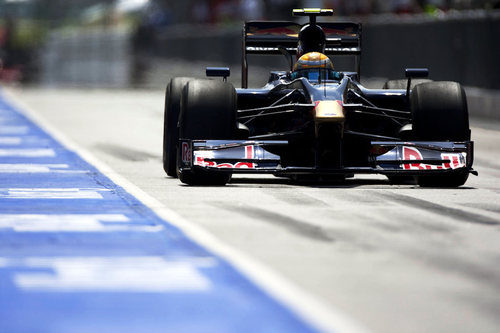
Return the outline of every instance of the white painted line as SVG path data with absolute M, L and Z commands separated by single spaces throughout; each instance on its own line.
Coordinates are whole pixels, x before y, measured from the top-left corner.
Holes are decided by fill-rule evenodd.
M 47 146 L 50 144 L 50 140 L 46 138 L 37 136 L 30 135 L 26 135 L 21 137 L 19 136 L 0 136 L 0 145 L 9 146 L 18 146 L 22 144 L 32 145 L 36 147 L 40 147 Z
M 7 137 L 0 137 L 0 145 L 8 145 L 10 146 L 15 145 L 19 145 L 22 143 L 22 139 L 19 137 L 11 137 L 5 136 Z
M 56 155 L 53 149 L 49 149 L 41 148 L 43 149 L 35 148 L 32 148 L 28 149 L 0 149 L 0 157 L 53 157 Z
M 102 195 L 98 192 L 109 191 L 100 188 L 96 189 L 61 188 L 17 188 L 1 189 L 0 187 L 0 198 L 15 199 L 103 199 Z
M 0 135 L 24 135 L 28 133 L 29 131 L 29 127 L 27 126 L 0 126 Z
M 0 164 L 0 173 L 48 173 L 55 169 L 67 169 L 69 165 L 65 164 Z
M 122 214 L 0 214 L 0 229 L 8 229 L 17 232 L 98 232 L 102 233 L 111 232 L 158 232 L 164 230 L 163 225 L 145 225 L 137 223 L 130 223 L 130 219 Z
M 191 262 L 188 258 L 181 261 L 167 261 L 160 256 L 143 257 L 44 257 L 26 258 L 17 263 L 13 262 L 15 266 L 21 268 L 23 272 L 14 273 L 14 282 L 18 288 L 29 291 L 44 292 L 127 292 L 131 293 L 138 292 L 209 292 L 212 288 L 211 282 L 196 268 L 195 261 Z M 50 270 L 53 272 L 26 271 L 26 268 Z
M 341 311 L 324 303 L 290 282 L 268 267 L 237 250 L 223 243 L 214 236 L 199 226 L 185 219 L 175 212 L 169 209 L 156 199 L 146 193 L 96 158 L 88 151 L 80 147 L 47 122 L 28 106 L 22 102 L 9 91 L 7 91 L 9 98 L 18 106 L 18 110 L 34 121 L 60 143 L 76 153 L 125 190 L 151 209 L 161 217 L 184 232 L 189 238 L 226 260 L 234 267 L 273 297 L 292 310 L 299 316 L 323 332 L 356 333 L 370 332 L 369 330 L 359 324 Z
M 3 173 L 72 173 L 70 174 L 85 173 L 89 171 L 83 170 L 68 170 L 69 166 L 66 164 L 0 164 L 0 174 Z

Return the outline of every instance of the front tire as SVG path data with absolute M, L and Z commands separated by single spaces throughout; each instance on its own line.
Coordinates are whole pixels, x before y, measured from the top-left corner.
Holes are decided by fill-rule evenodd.
M 163 167 L 167 175 L 175 178 L 177 177 L 176 168 L 177 149 L 179 137 L 178 122 L 180 111 L 180 106 L 182 91 L 188 81 L 192 80 L 192 78 L 184 77 L 172 78 L 167 86 L 165 95 L 164 114 L 163 152 Z
M 443 81 L 444 82 L 431 82 L 418 85 L 412 90 L 410 101 L 413 120 L 413 132 L 416 139 L 422 141 L 466 141 L 470 140 L 470 134 L 468 112 L 466 97 L 465 92 L 459 83 Z M 468 178 L 469 173 L 463 170 L 459 170 L 445 175 L 424 175 L 416 177 L 417 182 L 420 186 L 431 187 L 457 187 L 463 185 Z
M 180 137 L 183 139 L 198 140 L 196 139 L 209 140 L 223 140 L 234 139 L 237 134 L 236 116 L 237 102 L 236 92 L 232 84 L 225 82 L 209 80 L 192 80 L 187 83 L 183 90 L 181 104 L 181 113 L 179 122 L 180 130 Z M 231 173 L 221 171 L 193 169 L 189 171 L 180 169 L 179 178 L 183 183 L 190 185 L 223 185 L 230 181 L 231 177 Z

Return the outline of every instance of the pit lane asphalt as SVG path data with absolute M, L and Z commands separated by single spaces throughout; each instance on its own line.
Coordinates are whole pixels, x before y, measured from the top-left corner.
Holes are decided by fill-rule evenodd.
M 183 217 L 201 226 L 223 242 L 247 254 L 322 301 L 345 312 L 357 321 L 375 332 L 496 332 L 500 326 L 500 229 L 500 135 L 498 123 L 473 121 L 472 136 L 476 146 L 475 167 L 480 177 L 471 176 L 465 186 L 458 189 L 425 189 L 412 185 L 390 185 L 383 176 L 363 176 L 352 179 L 342 186 L 323 185 L 297 186 L 285 180 L 268 176 L 238 176 L 226 187 L 188 187 L 165 175 L 161 166 L 161 149 L 163 118 L 163 91 L 81 90 L 48 90 L 15 88 L 11 90 L 15 97 L 79 145 L 92 153 L 118 173 Z

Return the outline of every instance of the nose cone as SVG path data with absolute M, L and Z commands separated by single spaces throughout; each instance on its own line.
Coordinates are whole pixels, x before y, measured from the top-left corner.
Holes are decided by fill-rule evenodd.
M 320 101 L 316 102 L 316 105 L 314 109 L 314 117 L 316 122 L 332 122 L 343 123 L 345 120 L 344 109 L 343 111 L 342 101 L 338 100 L 330 100 L 326 101 Z

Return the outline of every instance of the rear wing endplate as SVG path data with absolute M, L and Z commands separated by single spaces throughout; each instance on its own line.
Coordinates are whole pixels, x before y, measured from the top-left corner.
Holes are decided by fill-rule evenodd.
M 298 35 L 302 25 L 289 21 L 250 21 L 245 23 L 243 28 L 242 63 L 242 88 L 247 88 L 248 82 L 248 69 L 247 54 L 275 55 L 287 52 L 292 55 L 297 53 Z M 326 40 L 325 55 L 355 55 L 357 71 L 359 75 L 361 47 L 361 33 L 362 29 L 361 24 L 349 22 L 320 22 L 315 23 L 322 28 L 326 36 Z

